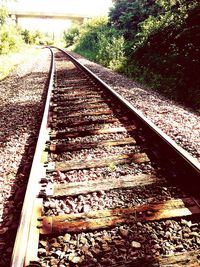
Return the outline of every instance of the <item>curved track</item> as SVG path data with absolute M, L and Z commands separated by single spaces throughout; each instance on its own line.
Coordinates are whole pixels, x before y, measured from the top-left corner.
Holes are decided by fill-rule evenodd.
M 199 262 L 198 256 L 200 247 L 199 237 L 200 233 L 199 215 L 200 209 L 198 189 L 196 185 L 200 176 L 200 166 L 187 153 L 178 146 L 116 92 L 64 51 L 52 47 L 52 61 L 49 88 L 42 124 L 23 207 L 11 263 L 11 267 L 35 266 L 165 266 L 198 266 Z M 168 248 L 164 249 L 166 245 L 159 244 L 167 240 L 173 244 L 173 238 L 168 236 L 166 228 L 171 224 L 180 226 L 189 217 L 197 227 L 192 245 L 186 241 L 185 247 L 177 243 L 173 253 L 169 253 Z M 151 236 L 155 226 L 162 229 L 164 224 L 166 232 L 162 238 L 158 236 L 157 241 Z

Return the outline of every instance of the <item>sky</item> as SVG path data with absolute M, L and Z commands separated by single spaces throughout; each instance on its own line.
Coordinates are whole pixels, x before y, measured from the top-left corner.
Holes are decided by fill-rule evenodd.
M 76 14 L 81 15 L 92 16 L 100 16 L 107 15 L 110 7 L 112 6 L 112 0 L 17 0 L 16 2 L 12 1 L 8 2 L 8 7 L 10 10 L 23 11 L 29 11 L 48 12 Z M 42 31 L 51 33 L 55 34 L 59 34 L 71 26 L 72 22 L 68 20 L 36 19 L 28 19 L 20 18 L 18 22 L 22 27 L 31 30 L 39 29 Z

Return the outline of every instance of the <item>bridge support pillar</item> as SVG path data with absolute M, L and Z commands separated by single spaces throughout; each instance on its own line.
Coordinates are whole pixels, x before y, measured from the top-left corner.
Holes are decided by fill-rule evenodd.
M 18 22 L 18 16 L 13 14 L 10 16 L 10 17 L 13 23 L 15 23 L 17 26 Z

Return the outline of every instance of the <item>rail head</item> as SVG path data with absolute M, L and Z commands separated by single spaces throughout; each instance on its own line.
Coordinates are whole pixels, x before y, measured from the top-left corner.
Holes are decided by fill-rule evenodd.
M 48 81 L 47 96 L 43 116 L 42 120 L 38 139 L 30 173 L 26 192 L 22 209 L 20 219 L 19 226 L 17 232 L 10 265 L 12 267 L 24 267 L 26 264 L 26 255 L 27 249 L 28 239 L 32 217 L 32 213 L 34 205 L 34 201 L 36 196 L 38 192 L 38 187 L 35 185 L 39 184 L 41 177 L 43 166 L 41 162 L 42 152 L 46 141 L 46 137 L 48 121 L 49 106 L 52 88 L 53 88 L 53 84 L 55 64 L 52 50 L 50 48 L 51 56 L 51 63 L 49 73 Z
M 145 125 L 146 129 L 152 133 L 157 138 L 167 147 L 175 153 L 178 160 L 187 167 L 188 173 L 192 176 L 196 178 L 194 179 L 200 180 L 200 163 L 194 158 L 184 149 L 181 147 L 173 140 L 159 128 L 146 117 L 142 114 L 142 112 L 137 109 L 122 96 L 118 93 L 102 80 L 88 68 L 79 62 L 76 58 L 66 51 L 62 49 L 59 48 L 60 52 L 61 51 L 71 58 L 72 61 L 78 66 L 82 69 L 86 71 L 90 76 L 102 86 L 108 90 L 113 95 L 124 105 L 128 108 L 128 109 L 138 120 L 140 122 L 144 125 Z

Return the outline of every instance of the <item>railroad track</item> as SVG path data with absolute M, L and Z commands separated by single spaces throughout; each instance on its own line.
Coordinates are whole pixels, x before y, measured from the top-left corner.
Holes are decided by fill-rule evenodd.
M 125 100 L 84 67 L 78 64 L 73 57 L 56 48 L 52 48 L 52 61 L 48 92 L 45 110 L 32 167 L 11 262 L 11 267 L 36 266 L 136 266 L 200 266 L 199 254 L 200 250 L 200 204 L 198 190 L 196 183 L 200 177 L 200 170 L 199 165 L 171 140 L 158 129 Z

